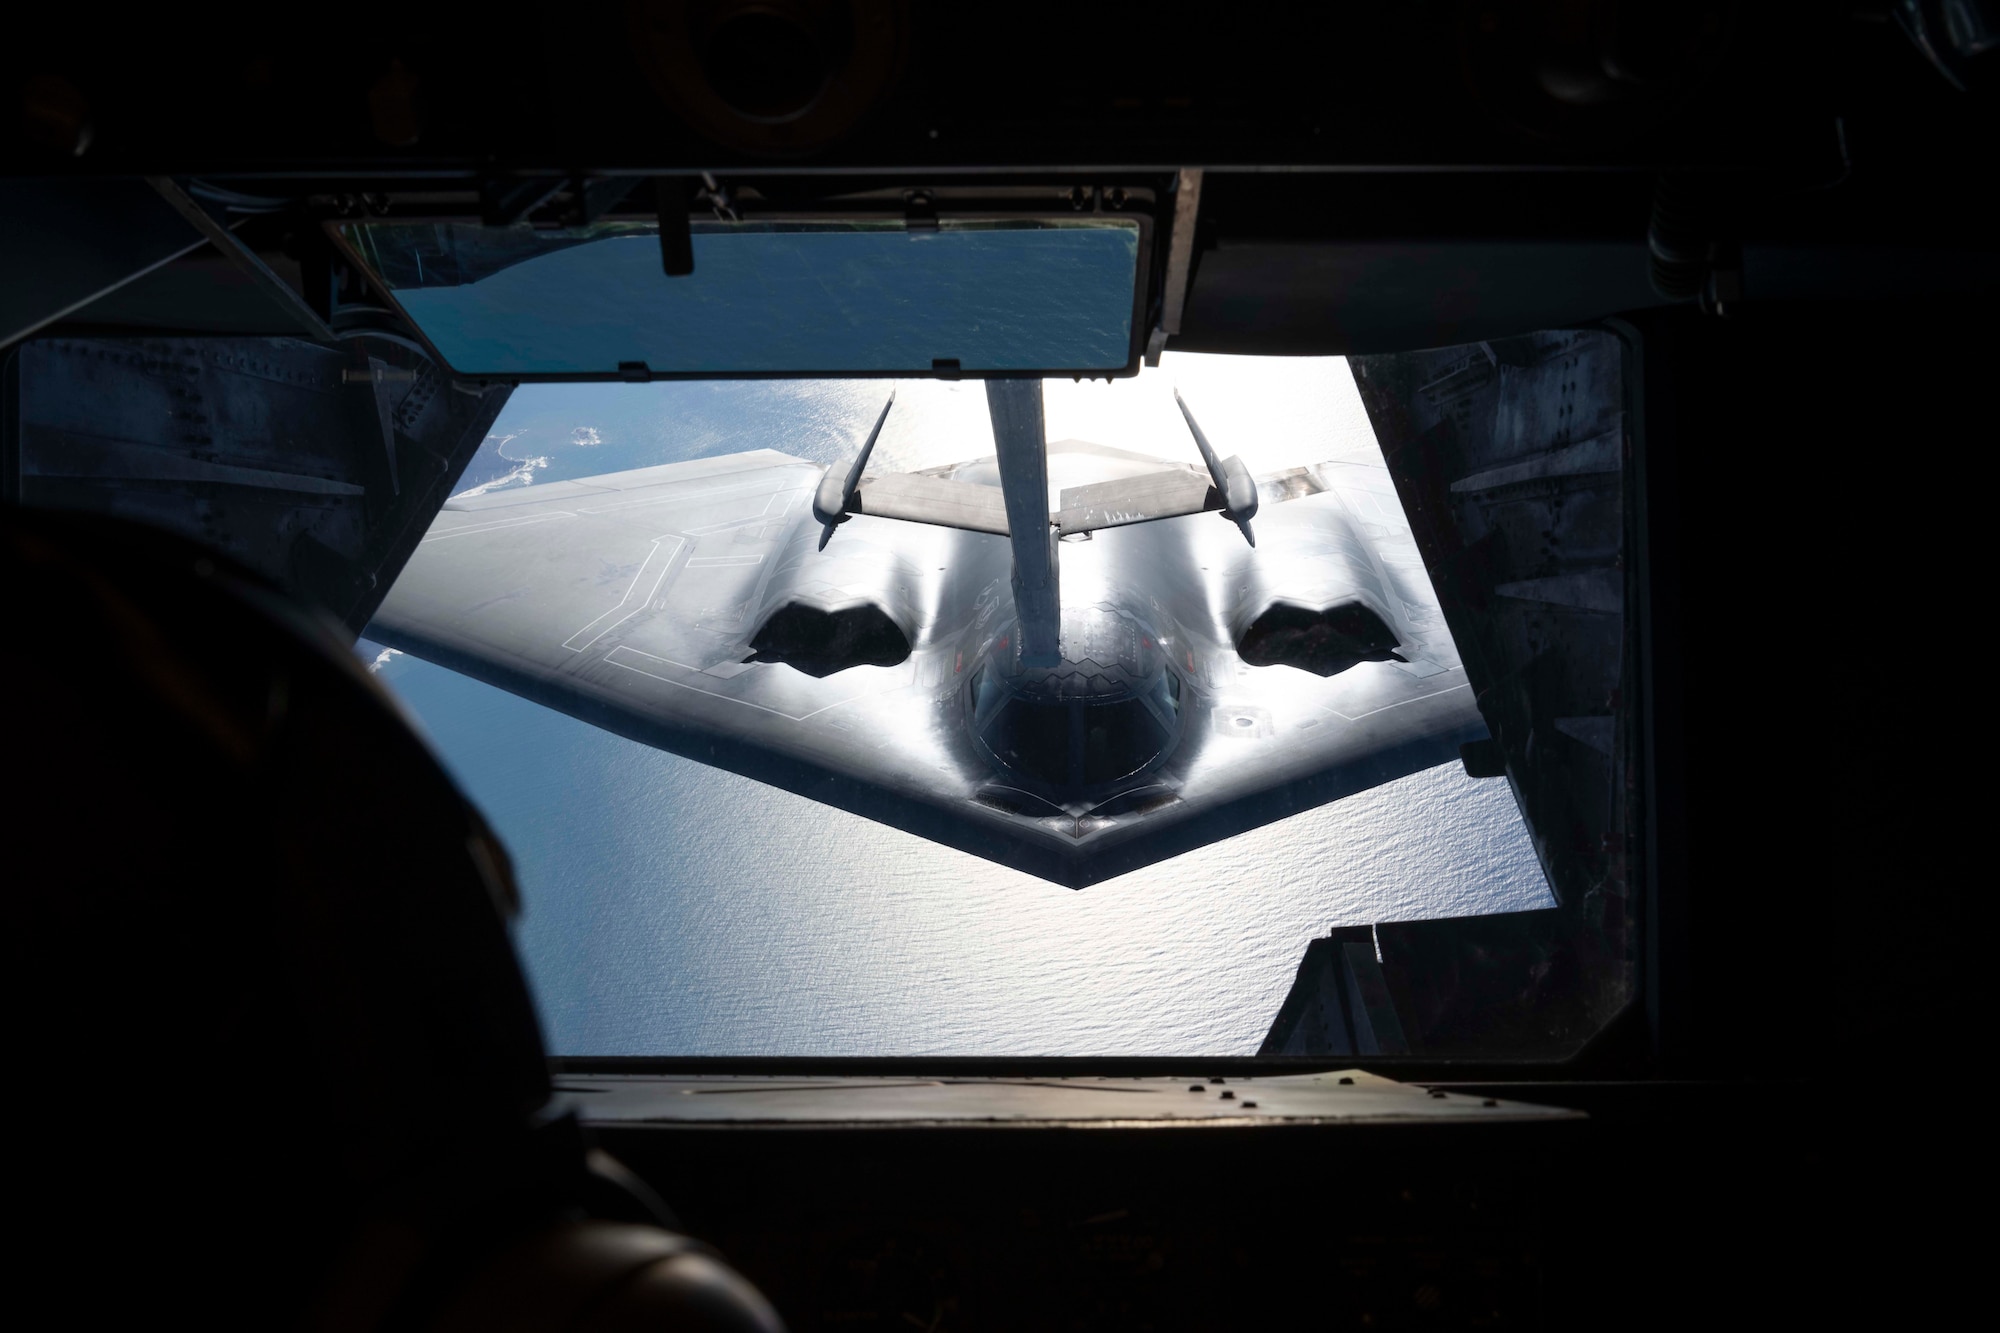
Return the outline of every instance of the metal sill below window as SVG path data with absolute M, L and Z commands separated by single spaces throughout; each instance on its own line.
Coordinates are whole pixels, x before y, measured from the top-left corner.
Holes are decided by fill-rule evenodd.
M 1358 1069 L 1230 1080 L 1158 1077 L 997 1078 L 821 1077 L 734 1075 L 680 1076 L 561 1076 L 556 1109 L 574 1111 L 585 1123 L 606 1126 L 768 1126 L 772 1127 L 891 1126 L 1129 1128 L 1151 1126 L 1339 1125 L 1551 1121 L 1582 1119 L 1580 1112 L 1401 1084 Z

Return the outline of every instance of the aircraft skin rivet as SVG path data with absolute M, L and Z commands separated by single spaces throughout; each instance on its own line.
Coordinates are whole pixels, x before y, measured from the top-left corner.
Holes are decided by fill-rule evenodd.
M 1342 1085 L 1353 1085 L 1354 1081 L 1352 1077 L 1342 1077 L 1337 1081 Z
M 1200 1093 L 1206 1090 L 1205 1085 L 1199 1084 L 1194 1084 L 1189 1086 L 1188 1091 L 1196 1093 Z

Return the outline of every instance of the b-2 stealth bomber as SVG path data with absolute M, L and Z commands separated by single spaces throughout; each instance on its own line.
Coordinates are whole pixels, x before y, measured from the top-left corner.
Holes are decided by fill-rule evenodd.
M 1040 380 L 987 382 L 996 455 L 919 473 L 870 473 L 866 465 L 894 397 L 849 466 L 827 468 L 768 449 L 451 500 L 446 504 L 376 616 L 368 636 L 644 743 L 721 767 L 1076 888 L 1456 758 L 1461 744 L 1487 734 L 1380 453 L 1351 456 L 1260 478 L 1214 449 L 1183 402 L 1202 467 L 1073 440 L 1045 443 Z

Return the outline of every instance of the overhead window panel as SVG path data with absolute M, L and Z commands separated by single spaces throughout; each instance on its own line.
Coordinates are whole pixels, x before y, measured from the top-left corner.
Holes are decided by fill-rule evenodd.
M 447 222 L 361 222 L 341 226 L 338 237 L 446 361 L 461 374 L 528 379 L 804 374 L 1120 373 L 1136 364 L 1135 322 L 1143 229 L 1132 218 L 939 220 L 929 228 L 882 220 L 693 223 L 693 272 L 668 275 L 656 223 L 612 222 L 556 231 Z

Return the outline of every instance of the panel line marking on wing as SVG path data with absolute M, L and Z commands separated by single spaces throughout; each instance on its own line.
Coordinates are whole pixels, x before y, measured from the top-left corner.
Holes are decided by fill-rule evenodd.
M 468 535 L 531 524 L 557 518 L 575 518 L 578 514 L 568 511 L 550 511 L 541 513 L 462 526 L 443 533 L 435 532 L 429 533 L 420 540 L 422 544 L 459 536 Z
M 675 679 L 620 660 L 620 654 L 627 654 L 677 668 L 695 675 L 701 674 L 700 669 L 619 644 L 602 659 L 610 664 L 664 683 L 795 721 L 805 721 L 866 695 L 859 695 L 833 702 L 804 714 L 796 714 L 704 688 L 692 683 Z
M 689 534 L 695 536 L 708 535 L 755 522 L 769 515 L 772 505 L 779 497 L 779 492 L 767 495 L 764 507 L 754 515 L 740 517 L 719 523 L 688 529 Z
M 687 563 L 687 568 L 708 568 L 754 566 L 762 563 L 765 558 L 764 554 L 725 556 L 708 556 L 691 558 Z
M 686 502 L 707 501 L 761 493 L 772 494 L 784 494 L 801 488 L 793 487 L 777 492 L 770 492 L 762 485 L 719 487 L 695 490 L 692 483 L 676 483 L 668 482 L 644 489 L 667 492 L 659 495 L 640 495 L 615 503 L 583 508 L 581 512 L 596 515 L 678 501 Z M 631 495 L 630 491 L 613 493 Z
M 1360 714 L 1349 715 L 1329 706 L 1326 711 L 1347 721 L 1356 721 L 1390 710 L 1463 690 L 1471 690 L 1469 682 L 1383 706 Z
M 574 652 L 582 652 L 646 606 L 658 592 L 675 557 L 686 544 L 681 537 L 669 535 L 653 539 L 647 555 L 619 603 L 570 636 L 561 646 Z M 659 561 L 659 569 L 646 593 L 635 600 L 634 595 L 666 542 L 665 557 Z

